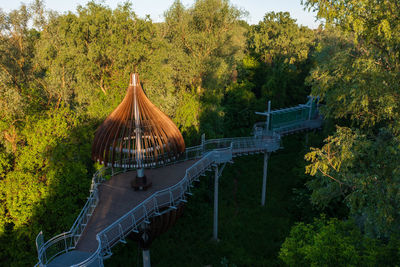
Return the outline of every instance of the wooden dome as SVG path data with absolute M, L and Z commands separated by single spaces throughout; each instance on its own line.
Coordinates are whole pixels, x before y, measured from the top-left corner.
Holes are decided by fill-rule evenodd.
M 92 159 L 108 166 L 128 168 L 146 168 L 159 166 L 175 160 L 185 149 L 185 144 L 182 136 L 179 130 L 171 119 L 154 105 L 150 101 L 146 96 L 140 84 L 138 73 L 131 74 L 130 81 L 125 98 L 119 105 L 106 119 L 98 128 L 96 131 L 92 148 Z

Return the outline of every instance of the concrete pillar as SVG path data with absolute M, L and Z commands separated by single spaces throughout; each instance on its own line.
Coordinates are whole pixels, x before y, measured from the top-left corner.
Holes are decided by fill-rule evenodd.
M 214 196 L 214 214 L 213 233 L 213 240 L 217 241 L 218 239 L 218 188 L 219 180 L 218 169 L 218 165 L 216 165 L 215 170 Z
M 144 250 L 143 248 L 142 252 L 143 258 L 143 267 L 151 267 L 150 255 L 150 251 L 148 250 Z
M 264 159 L 263 176 L 262 192 L 261 205 L 264 206 L 265 206 L 266 192 L 267 174 L 268 160 L 269 154 L 270 153 L 266 152 L 264 154 Z

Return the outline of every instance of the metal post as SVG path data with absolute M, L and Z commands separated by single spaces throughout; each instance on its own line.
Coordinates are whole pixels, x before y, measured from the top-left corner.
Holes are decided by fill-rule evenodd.
M 150 251 L 148 250 L 144 250 L 142 251 L 143 259 L 143 267 L 151 267 L 150 256 Z
M 269 99 L 268 104 L 268 112 L 266 125 L 267 127 L 267 133 L 269 130 L 270 118 L 271 106 L 271 102 Z
M 311 99 L 309 109 L 309 113 L 308 120 L 311 120 L 311 116 L 313 101 L 313 97 L 311 97 Z
M 144 177 L 144 168 L 138 168 L 137 171 L 137 177 L 141 178 Z
M 264 206 L 265 206 L 266 192 L 267 175 L 267 171 L 268 163 L 269 154 L 270 153 L 266 152 L 264 154 L 264 160 L 263 177 L 262 192 L 261 205 Z
M 203 154 L 205 151 L 205 134 L 204 132 L 201 136 L 202 151 Z
M 214 194 L 214 217 L 213 234 L 213 238 L 216 242 L 218 239 L 218 186 L 219 180 L 218 169 L 218 165 L 216 165 L 215 170 L 215 175 Z
M 306 132 L 305 137 L 305 146 L 307 149 L 309 140 L 308 132 Z
M 102 257 L 98 257 L 98 262 L 100 267 L 104 267 L 103 258 Z

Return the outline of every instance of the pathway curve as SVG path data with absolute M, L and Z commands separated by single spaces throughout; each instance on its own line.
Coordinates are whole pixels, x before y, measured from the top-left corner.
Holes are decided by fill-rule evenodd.
M 99 202 L 76 247 L 77 250 L 88 252 L 93 252 L 97 249 L 98 245 L 96 238 L 96 234 L 100 232 L 108 226 L 156 192 L 174 185 L 184 178 L 186 169 L 195 163 L 196 159 L 156 169 L 150 169 L 145 171 L 146 177 L 154 183 L 147 191 L 134 191 L 130 185 L 131 180 L 136 176 L 136 171 L 130 171 L 125 173 L 121 173 L 113 177 L 99 186 Z

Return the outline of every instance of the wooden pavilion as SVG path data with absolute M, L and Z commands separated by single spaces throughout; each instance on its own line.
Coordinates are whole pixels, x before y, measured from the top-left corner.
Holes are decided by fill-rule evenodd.
M 185 145 L 184 140 L 179 130 L 171 119 L 164 113 L 160 110 L 148 99 L 143 90 L 137 72 L 130 75 L 130 80 L 126 95 L 123 100 L 119 105 L 105 120 L 96 131 L 92 148 L 92 159 L 106 166 L 137 169 L 137 177 L 132 183 L 132 187 L 136 189 L 143 190 L 151 186 L 151 182 L 147 180 L 144 174 L 144 168 L 153 168 L 159 166 L 163 166 L 168 163 L 177 159 L 185 151 Z

